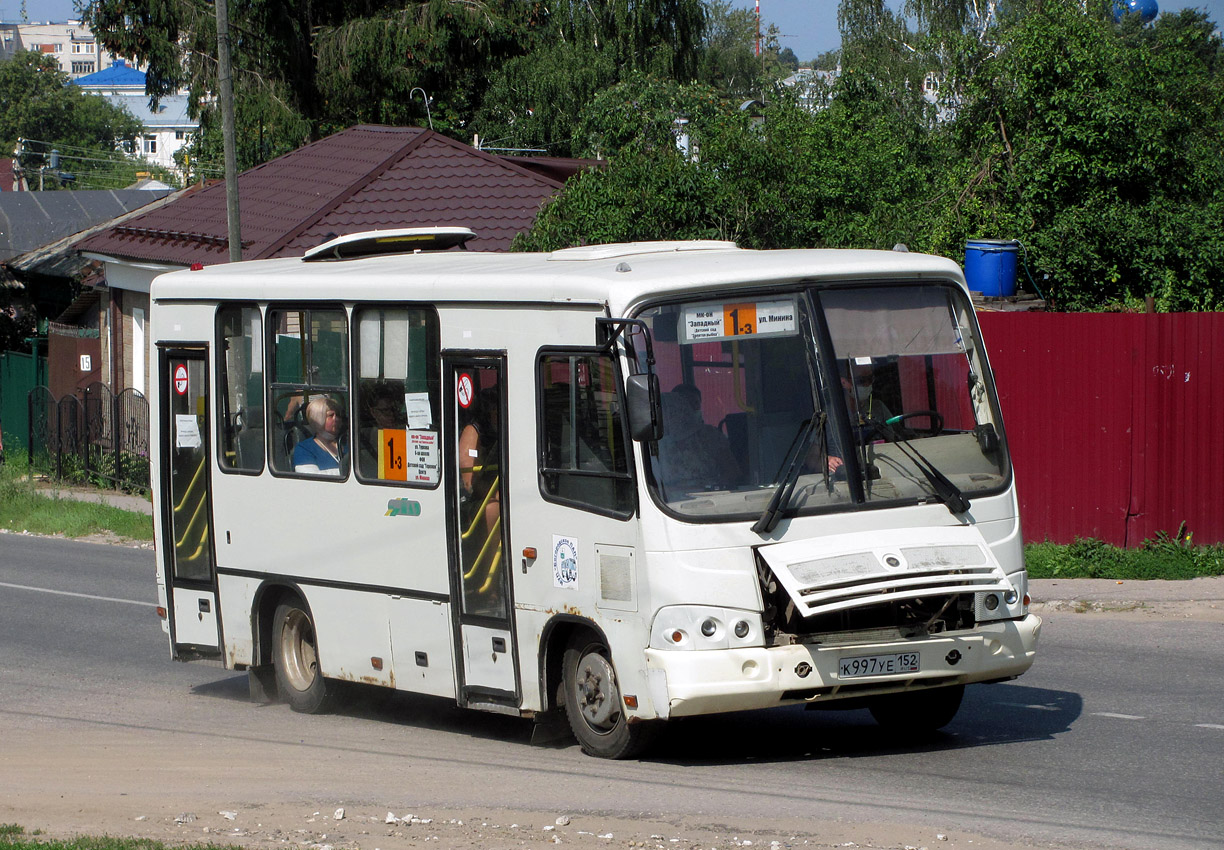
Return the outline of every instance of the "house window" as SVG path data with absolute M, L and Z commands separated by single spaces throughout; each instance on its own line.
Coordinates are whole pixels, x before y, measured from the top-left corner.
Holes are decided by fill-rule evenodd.
M 71 73 L 75 75 L 81 75 L 92 74 L 95 70 L 95 63 L 93 62 L 75 61 L 71 63 Z
M 88 54 L 93 52 L 95 47 L 94 42 L 72 42 L 72 53 L 77 54 Z
M 185 130 L 175 130 L 175 140 L 183 140 L 185 137 Z
M 157 154 L 157 141 L 155 136 L 144 136 L 143 143 L 143 152 L 146 154 Z

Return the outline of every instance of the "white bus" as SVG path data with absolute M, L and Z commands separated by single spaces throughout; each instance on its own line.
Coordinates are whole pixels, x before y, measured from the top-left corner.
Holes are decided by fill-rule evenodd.
M 341 237 L 299 258 L 237 263 L 162 275 L 152 286 L 151 328 L 156 345 L 154 485 L 159 600 L 174 659 L 212 659 L 249 674 L 253 696 L 279 698 L 300 712 L 324 711 L 345 681 L 445 697 L 463 706 L 542 720 L 564 715 L 585 752 L 614 759 L 638 754 L 668 718 L 787 705 L 867 707 L 881 725 L 932 731 L 953 719 L 966 684 L 1010 680 L 1032 666 L 1041 619 L 1030 612 L 1015 489 L 995 388 L 963 276 L 950 260 L 899 251 L 751 251 L 718 241 L 583 246 L 542 255 L 465 251 L 466 228 L 429 228 Z

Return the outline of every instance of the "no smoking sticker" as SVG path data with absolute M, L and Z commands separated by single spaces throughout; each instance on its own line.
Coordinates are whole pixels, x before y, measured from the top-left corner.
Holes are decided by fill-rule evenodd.
M 185 364 L 178 364 L 175 369 L 174 376 L 174 387 L 178 395 L 185 395 L 188 389 L 188 373 Z
M 458 402 L 461 408 L 468 409 L 472 403 L 474 391 L 471 375 L 467 373 L 463 373 L 458 377 L 456 390 Z

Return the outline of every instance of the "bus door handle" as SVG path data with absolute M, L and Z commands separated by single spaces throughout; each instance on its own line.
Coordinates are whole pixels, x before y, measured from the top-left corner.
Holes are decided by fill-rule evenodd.
M 496 636 L 492 638 L 492 648 L 495 653 L 506 653 L 506 642 L 504 637 Z

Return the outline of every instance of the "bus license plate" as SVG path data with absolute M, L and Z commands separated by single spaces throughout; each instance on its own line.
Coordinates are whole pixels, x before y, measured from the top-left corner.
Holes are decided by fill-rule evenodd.
M 839 666 L 839 678 L 845 679 L 864 676 L 909 673 L 920 672 L 920 655 L 917 651 L 891 654 L 841 658 Z

